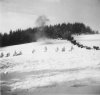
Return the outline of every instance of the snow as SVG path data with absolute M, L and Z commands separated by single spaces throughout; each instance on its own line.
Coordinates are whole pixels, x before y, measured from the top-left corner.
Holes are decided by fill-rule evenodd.
M 34 88 L 43 86 L 52 85 L 63 82 L 65 82 L 73 80 L 78 80 L 90 78 L 95 80 L 100 80 L 100 69 L 99 71 L 100 65 L 100 50 L 88 50 L 84 48 L 80 48 L 72 44 L 68 41 L 64 40 L 59 40 L 53 39 L 55 40 L 48 39 L 48 40 L 30 43 L 26 44 L 11 46 L 5 48 L 1 48 L 0 51 L 1 52 L 3 52 L 5 56 L 9 51 L 10 55 L 11 56 L 7 57 L 0 58 L 0 72 L 1 74 L 10 75 L 16 74 L 16 77 L 12 78 L 9 80 L 8 81 L 13 90 L 16 89 L 28 89 L 34 87 Z M 91 42 L 92 45 L 98 45 L 100 48 L 100 41 L 96 41 L 97 40 Z M 13 55 L 15 51 L 18 52 L 22 51 L 22 55 L 14 56 Z M 16 73 L 24 75 L 22 80 L 19 76 L 18 78 Z M 80 40 L 78 39 L 85 39 L 85 36 L 81 36 L 83 37 L 76 37 L 79 42 Z M 89 45 L 88 44 L 88 40 L 87 43 L 85 41 L 85 44 Z M 65 51 L 62 51 L 63 48 L 65 48 Z M 71 47 L 73 47 L 73 49 L 71 52 Z M 92 37 L 88 36 L 93 40 Z M 33 49 L 35 51 L 32 53 Z M 58 51 L 55 50 L 58 48 Z M 1 81 L 3 81 L 2 78 Z M 25 74 L 26 72 L 26 76 Z
M 92 47 L 95 46 L 99 46 L 100 48 L 100 34 L 92 34 L 90 35 L 86 35 L 74 36 L 75 39 L 80 43 L 84 45 Z

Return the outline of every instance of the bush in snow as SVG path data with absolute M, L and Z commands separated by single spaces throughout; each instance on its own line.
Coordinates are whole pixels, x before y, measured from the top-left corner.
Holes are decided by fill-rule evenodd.
M 86 46 L 86 49 L 91 50 L 93 48 Z
M 93 49 L 98 50 L 100 50 L 100 48 L 97 46 L 93 46 Z

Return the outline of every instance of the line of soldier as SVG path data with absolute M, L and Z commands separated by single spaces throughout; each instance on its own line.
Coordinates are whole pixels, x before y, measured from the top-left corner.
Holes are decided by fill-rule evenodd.
M 10 55 L 10 53 L 7 53 L 6 56 L 4 55 L 3 51 L 0 55 L 0 58 L 5 57 L 3 56 L 7 57 L 11 56 Z M 21 51 L 17 53 L 16 50 L 13 55 L 14 56 L 22 55 L 22 52 Z
M 5 56 L 6 57 L 9 57 L 10 55 L 10 53 L 7 53 L 6 56 L 4 55 L 3 51 L 0 55 L 0 59 L 1 58 Z M 21 51 L 18 53 L 15 51 L 13 55 L 14 56 L 22 55 L 22 52 Z M 48 48 L 47 50 L 47 47 L 44 47 L 44 52 L 47 52 Z M 65 51 L 65 47 L 63 47 L 62 50 L 63 53 Z M 55 51 L 58 52 L 59 50 L 58 46 Z M 36 51 L 33 49 L 32 52 L 33 53 Z M 73 49 L 71 46 L 71 51 Z
M 44 52 L 47 52 L 48 49 L 45 45 L 44 50 Z M 66 51 L 66 48 L 64 46 L 61 51 L 64 52 Z M 69 51 L 72 51 L 74 49 L 72 45 Z M 55 50 L 57 53 L 59 50 L 58 46 Z M 32 52 L 33 53 L 36 51 L 33 49 Z
M 78 43 L 73 45 L 76 45 L 81 48 L 85 48 L 89 50 L 93 49 L 98 50 L 100 50 L 100 48 L 97 46 L 93 46 L 93 48 L 92 48 L 88 46 L 84 46 Z M 21 51 L 17 53 L 16 50 L 13 55 L 14 56 L 22 55 L 22 52 Z M 0 58 L 4 57 L 4 53 L 3 52 L 0 54 Z M 45 45 L 44 50 L 44 52 L 47 52 L 48 49 Z M 65 49 L 67 48 L 63 47 L 61 51 L 64 52 L 65 52 Z M 74 49 L 72 45 L 69 51 L 72 51 Z M 10 53 L 7 53 L 5 57 L 9 57 L 10 55 Z M 59 50 L 58 46 L 55 51 L 58 52 Z M 36 51 L 33 49 L 32 52 L 33 53 Z

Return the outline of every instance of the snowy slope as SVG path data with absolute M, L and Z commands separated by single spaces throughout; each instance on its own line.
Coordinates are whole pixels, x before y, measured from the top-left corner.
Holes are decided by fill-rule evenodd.
M 11 56 L 7 57 L 0 58 L 0 66 L 1 80 L 2 86 L 4 82 L 5 84 L 10 83 L 9 86 L 11 86 L 13 90 L 14 89 L 26 89 L 34 87 L 50 85 L 53 85 L 62 82 L 66 82 L 74 80 L 80 80 L 85 79 L 86 82 L 89 78 L 93 80 L 98 84 L 100 79 L 100 69 L 99 71 L 100 65 L 100 49 L 99 51 L 93 50 L 87 50 L 83 48 L 79 48 L 76 46 L 75 46 L 68 41 L 64 40 L 50 40 L 49 38 L 49 40 L 32 43 L 25 44 L 21 45 L 12 46 L 0 49 L 0 52 L 3 52 L 5 56 L 9 51 L 10 55 Z M 23 55 L 13 56 L 13 53 L 16 51 L 17 53 L 21 51 Z M 6 77 L 3 76 L 6 75 Z M 89 81 L 87 84 L 88 85 Z M 73 46 L 73 50 L 72 48 Z
M 99 46 L 100 48 L 100 34 L 96 34 L 92 35 L 93 34 L 89 35 L 85 35 L 75 36 L 73 37 L 80 43 L 84 45 L 92 47 L 93 46 Z

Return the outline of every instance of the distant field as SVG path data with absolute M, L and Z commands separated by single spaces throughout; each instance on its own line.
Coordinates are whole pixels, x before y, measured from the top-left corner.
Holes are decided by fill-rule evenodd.
M 90 47 L 95 46 L 100 46 L 100 34 L 95 34 L 93 35 L 86 35 L 74 36 L 75 39 L 80 43 L 87 46 L 92 46 Z
M 73 36 L 77 39 L 84 40 L 100 40 L 100 34 L 92 34 L 90 35 L 85 35 Z

